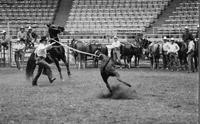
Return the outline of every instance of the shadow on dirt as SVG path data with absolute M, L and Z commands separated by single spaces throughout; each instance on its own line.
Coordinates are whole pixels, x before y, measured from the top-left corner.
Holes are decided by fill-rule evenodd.
M 119 84 L 117 85 L 115 85 L 111 86 L 112 92 L 113 92 L 111 95 L 111 93 L 107 91 L 107 93 L 100 93 L 98 96 L 98 98 L 103 99 L 137 99 L 138 97 L 136 90 L 132 88 Z

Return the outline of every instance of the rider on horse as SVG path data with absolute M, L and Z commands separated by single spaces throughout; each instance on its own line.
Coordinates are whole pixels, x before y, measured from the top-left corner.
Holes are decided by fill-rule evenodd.
M 34 42 L 36 42 L 37 37 L 35 33 L 33 31 L 31 26 L 29 26 L 28 29 L 26 37 L 26 41 L 29 45 L 29 47 L 34 47 Z
M 52 45 L 56 43 L 56 42 L 49 44 L 47 44 L 47 40 L 45 36 L 43 36 L 43 38 L 42 36 L 39 44 L 35 51 L 36 57 L 36 64 L 38 64 L 39 68 L 38 66 L 38 71 L 34 79 L 33 78 L 32 84 L 33 86 L 37 85 L 37 81 L 42 72 L 45 73 L 48 77 L 51 84 L 56 78 L 53 78 L 51 69 L 49 65 L 45 60 L 45 59 L 47 56 L 47 50 L 52 48 Z
M 188 27 L 186 25 L 185 30 L 185 31 L 182 36 L 182 39 L 184 42 L 184 44 L 185 42 L 188 47 L 188 43 L 190 40 L 194 40 L 192 33 L 190 32 Z
M 8 44 L 10 41 L 10 39 L 7 35 L 6 31 L 4 30 L 0 33 L 4 36 L 2 36 L 2 41 L 0 43 L 7 51 L 8 48 Z

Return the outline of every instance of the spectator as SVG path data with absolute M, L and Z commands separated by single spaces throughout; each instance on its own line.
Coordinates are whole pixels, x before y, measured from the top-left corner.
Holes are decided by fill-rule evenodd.
M 26 44 L 26 34 L 25 29 L 22 25 L 20 28 L 20 30 L 17 35 L 18 40 L 19 40 Z
M 18 70 L 22 71 L 21 65 L 22 65 L 24 59 L 24 55 L 25 45 L 23 42 L 24 41 L 18 40 L 17 42 L 13 47 L 15 54 L 15 60 Z
M 7 36 L 7 32 L 4 30 L 1 32 L 3 36 L 2 37 L 1 45 L 7 50 L 9 47 L 8 48 L 10 40 L 11 39 Z
M 188 27 L 185 27 L 185 31 L 182 36 L 182 40 L 188 45 L 188 43 L 190 40 L 194 40 L 192 33 L 190 32 Z
M 190 40 L 188 44 L 187 58 L 188 66 L 188 73 L 193 72 L 194 72 L 194 64 L 193 60 L 194 56 L 195 45 L 193 40 Z
M 168 64 L 168 60 L 169 58 L 167 54 L 168 50 L 169 50 L 169 46 L 170 44 L 166 36 L 165 38 L 164 36 L 163 41 L 164 41 L 163 46 L 163 52 L 162 50 L 163 58 L 163 69 L 166 69 Z

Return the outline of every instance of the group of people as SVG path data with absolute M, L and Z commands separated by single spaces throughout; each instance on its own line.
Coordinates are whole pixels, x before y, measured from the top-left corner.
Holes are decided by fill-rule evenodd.
M 193 72 L 195 71 L 194 58 L 195 50 L 197 46 L 196 46 L 195 42 L 197 42 L 198 38 L 198 31 L 197 33 L 195 37 L 195 39 L 192 34 L 189 30 L 188 27 L 185 27 L 185 31 L 182 35 L 183 45 L 185 45 L 185 48 L 186 52 L 185 50 L 186 54 L 185 52 L 187 58 L 186 61 L 187 59 L 187 64 L 188 72 Z M 180 46 L 175 42 L 174 38 L 170 38 L 164 37 L 163 40 L 164 41 L 163 46 L 163 66 L 165 69 L 168 68 L 168 67 L 170 63 L 170 59 L 172 55 L 176 60 L 178 57 L 178 53 L 180 49 Z
M 16 45 L 15 43 L 12 47 L 14 51 L 15 54 L 14 55 L 15 61 L 18 69 L 21 70 L 22 70 L 21 66 L 23 61 L 25 50 L 28 48 L 34 47 L 34 43 L 36 42 L 37 38 L 35 35 L 31 26 L 28 27 L 27 31 L 24 30 L 26 29 L 22 26 L 21 25 L 20 30 L 17 34 L 17 38 Z M 7 50 L 9 49 L 9 44 L 11 40 L 6 31 L 4 29 L 1 33 L 2 35 L 1 42 L 0 42 L 4 49 Z

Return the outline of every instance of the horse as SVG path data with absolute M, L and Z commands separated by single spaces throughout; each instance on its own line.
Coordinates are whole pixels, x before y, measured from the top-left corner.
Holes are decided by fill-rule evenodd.
M 70 74 L 69 64 L 66 59 L 65 51 L 64 47 L 59 44 L 60 43 L 55 43 L 51 49 L 47 50 L 47 52 L 48 54 L 46 59 L 45 59 L 49 64 L 54 63 L 55 63 L 56 66 L 58 70 L 60 77 L 61 80 L 64 81 L 63 78 L 61 71 L 60 64 L 59 66 L 59 61 L 63 61 L 67 69 L 67 73 L 70 78 L 71 72 Z M 36 66 L 36 61 L 34 50 L 33 51 L 30 56 L 27 63 L 26 70 L 26 75 L 27 79 L 31 79 L 29 78 L 32 77 Z M 51 38 L 49 42 L 59 42 L 58 34 L 64 31 L 64 27 L 58 27 L 50 25 L 47 25 L 49 32 L 50 38 Z
M 72 50 L 72 53 L 74 57 L 75 61 L 75 65 L 78 65 L 76 63 L 78 59 L 79 64 L 78 68 L 81 69 L 81 68 L 85 68 L 85 66 L 83 66 L 83 62 L 84 62 L 86 66 L 86 55 Z M 71 47 L 78 50 L 85 52 L 86 52 L 86 44 L 84 42 L 73 39 L 72 40 L 70 44 L 70 48 Z
M 86 48 L 89 53 L 94 54 L 98 51 L 99 51 L 104 54 L 108 56 L 108 50 L 105 44 L 95 43 L 89 43 L 88 47 L 86 47 Z M 98 58 L 97 60 L 94 56 L 93 59 L 94 67 L 96 67 L 97 69 L 98 65 Z
M 159 60 L 162 53 L 162 49 L 161 44 L 157 43 L 153 43 L 151 44 L 150 44 L 148 48 L 149 48 L 149 56 L 152 70 L 153 69 L 159 69 Z
M 185 70 L 187 69 L 187 52 L 188 48 L 187 50 L 187 44 L 183 42 L 176 42 L 178 45 L 180 49 L 178 52 L 178 57 L 180 64 L 180 69 Z
M 135 61 L 134 59 L 135 67 L 138 67 L 139 65 L 140 58 L 141 58 L 144 53 L 144 49 L 147 49 L 149 44 L 151 43 L 151 42 L 145 39 L 140 39 L 137 43 L 136 45 L 132 44 L 133 43 L 126 42 L 122 43 L 121 47 L 120 48 L 121 53 L 123 60 L 124 58 L 125 67 L 131 68 L 131 59 L 134 55 L 135 57 Z
M 109 57 L 104 54 L 103 55 L 100 51 L 96 51 L 96 53 L 95 53 L 101 61 L 100 72 L 103 80 L 106 85 L 106 86 L 110 92 L 111 95 L 112 93 L 112 91 L 110 86 L 108 82 L 108 78 L 111 77 L 109 76 L 116 77 L 118 81 L 124 84 L 129 87 L 131 87 L 131 85 L 130 84 L 126 82 L 121 79 L 119 73 L 116 71 L 114 66 L 115 64 L 112 58 L 113 57 Z

